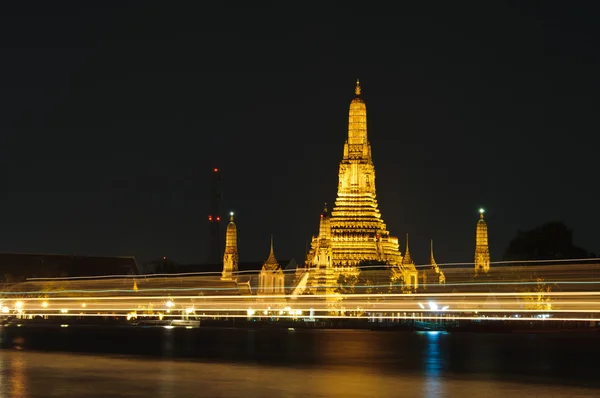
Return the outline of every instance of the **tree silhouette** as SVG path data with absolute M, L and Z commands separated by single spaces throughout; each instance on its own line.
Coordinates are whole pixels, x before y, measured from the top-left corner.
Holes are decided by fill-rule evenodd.
M 507 261 L 543 260 L 564 259 L 579 259 L 593 256 L 593 254 L 582 248 L 574 245 L 572 238 L 573 231 L 566 226 L 563 222 L 548 222 L 531 230 L 525 231 L 519 230 L 516 237 L 510 242 L 504 254 L 503 259 Z

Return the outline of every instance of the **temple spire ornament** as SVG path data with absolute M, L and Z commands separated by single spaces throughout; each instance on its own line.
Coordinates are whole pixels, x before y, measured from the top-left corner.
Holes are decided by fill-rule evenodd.
M 360 84 L 359 79 L 357 79 L 356 84 L 355 90 L 355 94 L 356 96 L 360 96 L 361 94 L 361 88 Z
M 402 264 L 403 266 L 407 266 L 411 265 L 414 266 L 414 262 L 410 254 L 409 247 L 409 243 L 408 234 L 406 234 L 406 250 L 403 259 Z
M 430 242 L 430 262 L 431 270 L 437 274 L 437 283 L 441 284 L 446 282 L 445 281 L 445 276 L 444 274 L 437 264 L 434 257 L 433 244 L 433 239 L 431 239 Z
M 226 245 L 223 260 L 223 270 L 221 279 L 226 280 L 231 280 L 235 279 L 238 271 L 238 267 L 239 259 L 237 245 L 237 228 L 234 222 L 234 213 L 230 211 L 230 222 L 227 227 L 226 234 Z
M 272 270 L 279 268 L 279 264 L 274 254 L 273 235 L 271 235 L 270 242 L 270 252 L 268 257 L 263 265 L 263 269 L 266 268 Z
M 274 254 L 273 237 L 271 234 L 270 247 L 270 253 L 263 265 L 259 277 L 258 294 L 285 294 L 284 281 L 284 274 Z
M 476 230 L 476 243 L 474 263 L 475 270 L 475 274 L 487 274 L 490 269 L 490 256 L 488 240 L 488 231 L 487 224 L 484 218 L 485 211 L 482 207 L 479 211 L 479 219 Z

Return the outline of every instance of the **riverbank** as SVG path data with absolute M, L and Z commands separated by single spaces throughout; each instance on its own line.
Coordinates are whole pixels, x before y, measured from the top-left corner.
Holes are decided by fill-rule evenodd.
M 0 333 L 4 337 L 0 347 L 9 349 L 14 339 L 24 338 L 28 341 L 33 341 L 40 335 L 51 338 L 79 331 L 85 335 L 88 331 L 112 334 L 111 330 L 126 331 L 133 336 L 139 331 L 143 334 L 152 329 L 163 330 L 180 330 L 226 328 L 260 330 L 359 330 L 393 332 L 407 332 L 430 331 L 457 333 L 524 333 L 528 334 L 549 333 L 587 333 L 600 334 L 600 328 L 588 322 L 559 322 L 548 320 L 537 322 L 510 320 L 478 320 L 425 322 L 413 320 L 407 320 L 392 322 L 374 322 L 368 319 L 331 319 L 308 322 L 300 320 L 285 319 L 281 320 L 235 318 L 225 319 L 169 320 L 145 319 L 132 321 L 121 318 L 81 318 L 66 317 L 46 319 L 12 319 L 1 324 Z

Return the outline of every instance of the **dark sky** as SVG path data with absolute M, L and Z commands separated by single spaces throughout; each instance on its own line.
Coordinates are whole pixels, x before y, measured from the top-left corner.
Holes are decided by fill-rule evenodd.
M 207 216 L 210 210 L 210 173 L 214 166 L 223 170 L 223 215 L 232 209 L 237 215 L 240 257 L 247 262 L 267 257 L 270 233 L 274 234 L 277 257 L 304 260 L 305 241 L 317 232 L 322 202 L 335 200 L 338 168 L 347 131 L 347 114 L 357 76 L 361 79 L 368 112 L 368 132 L 375 162 L 380 209 L 391 233 L 403 238 L 409 232 L 413 257 L 417 263 L 427 262 L 429 239 L 434 238 L 437 262 L 472 262 L 478 207 L 486 207 L 492 259 L 497 261 L 518 228 L 531 228 L 546 221 L 563 220 L 575 231 L 575 243 L 589 250 L 600 251 L 596 229 L 600 221 L 597 209 L 600 55 L 596 7 L 560 2 L 476 2 L 460 8 L 452 2 L 394 2 L 386 9 L 365 1 L 332 3 L 276 2 L 279 6 L 207 7 L 200 2 L 120 2 L 29 3 L 18 10 L 12 2 L 0 6 L 0 162 L 1 194 L 0 251 L 136 256 L 141 263 L 164 255 L 180 262 L 201 262 L 206 258 Z

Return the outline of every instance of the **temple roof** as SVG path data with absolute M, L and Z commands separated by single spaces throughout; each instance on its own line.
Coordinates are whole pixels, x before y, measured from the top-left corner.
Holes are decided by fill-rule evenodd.
M 273 238 L 271 237 L 270 253 L 268 257 L 264 263 L 262 269 L 265 270 L 274 270 L 281 269 L 279 264 L 275 257 L 274 253 L 273 242 Z
M 405 265 L 411 264 L 414 265 L 414 262 L 410 254 L 408 242 L 408 235 L 407 233 L 406 240 L 406 251 L 403 257 L 402 264 Z

